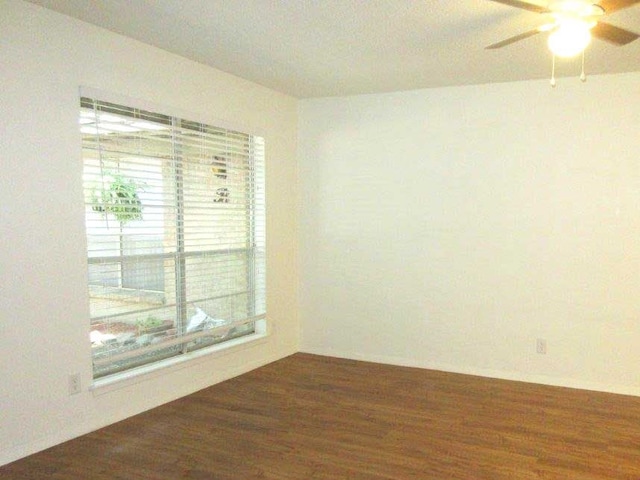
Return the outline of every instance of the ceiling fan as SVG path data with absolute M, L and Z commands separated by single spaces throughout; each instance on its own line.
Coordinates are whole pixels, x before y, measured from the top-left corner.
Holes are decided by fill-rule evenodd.
M 599 19 L 605 15 L 640 3 L 640 0 L 600 0 L 597 4 L 587 0 L 561 0 L 549 2 L 548 6 L 543 6 L 519 0 L 491 0 L 499 3 L 548 16 L 547 21 L 535 29 L 519 34 L 488 46 L 485 49 L 498 49 L 543 32 L 550 32 L 548 42 L 550 50 L 557 56 L 566 57 L 574 56 L 584 51 L 589 43 L 592 36 L 618 46 L 625 45 L 639 38 L 640 34 L 606 23 Z

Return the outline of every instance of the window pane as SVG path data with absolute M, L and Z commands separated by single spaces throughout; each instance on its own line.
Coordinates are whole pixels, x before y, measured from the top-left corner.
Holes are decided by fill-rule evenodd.
M 257 317 L 264 317 L 264 228 L 263 141 L 245 134 L 129 107 L 82 98 L 79 122 L 83 138 L 83 149 L 92 345 L 95 378 L 253 333 Z

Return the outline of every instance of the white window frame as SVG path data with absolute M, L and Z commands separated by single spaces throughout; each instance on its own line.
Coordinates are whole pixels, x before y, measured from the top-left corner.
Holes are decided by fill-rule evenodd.
M 207 355 L 262 339 L 268 334 L 266 311 L 266 283 L 265 279 L 266 235 L 264 173 L 264 144 L 259 135 L 242 133 L 261 140 L 261 165 L 256 166 L 261 171 L 255 175 L 251 174 L 252 191 L 256 204 L 252 206 L 257 213 L 251 217 L 248 242 L 252 257 L 259 251 L 261 259 L 258 265 L 253 258 L 250 263 L 252 271 L 246 275 L 254 296 L 251 301 L 254 307 L 249 307 L 253 314 L 248 317 L 230 322 L 220 327 L 189 333 L 183 331 L 176 337 L 162 341 L 160 347 L 144 350 L 150 352 L 175 346 L 180 346 L 181 353 L 120 370 L 94 377 L 94 385 L 109 384 L 115 380 L 129 378 Z M 222 126 L 224 122 L 201 121 L 196 115 L 180 113 L 173 109 L 83 87 L 80 91 L 80 98 L 87 97 L 96 100 L 151 112 L 160 112 L 175 119 L 201 123 L 218 128 L 225 128 L 238 132 L 246 129 L 232 129 L 228 126 Z M 237 337 L 199 349 L 188 350 L 187 345 L 204 338 L 209 337 L 218 330 L 227 329 L 235 326 L 246 325 L 253 324 L 253 333 Z M 143 348 L 117 353 L 117 358 L 125 360 L 129 357 L 140 357 Z M 183 297 L 177 306 L 177 310 L 185 307 L 188 300 Z M 145 255 L 146 259 L 162 258 L 167 255 L 162 253 L 157 255 Z M 121 256 L 121 263 L 133 256 Z M 182 262 L 188 253 L 182 252 Z M 184 322 L 184 313 L 181 320 L 177 319 L 177 323 Z M 184 284 L 180 287 L 176 286 L 176 290 L 184 289 Z M 94 262 L 88 257 L 88 264 Z M 108 357 L 103 363 L 110 363 Z M 176 259 L 180 259 L 180 254 L 176 254 Z

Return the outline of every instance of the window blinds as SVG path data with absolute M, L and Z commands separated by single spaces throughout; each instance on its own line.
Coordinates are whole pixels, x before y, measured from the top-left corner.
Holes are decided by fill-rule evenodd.
M 264 331 L 265 315 L 265 233 L 264 144 L 263 138 L 180 118 L 82 96 L 79 121 L 82 139 L 89 287 L 94 378 L 100 377 Z

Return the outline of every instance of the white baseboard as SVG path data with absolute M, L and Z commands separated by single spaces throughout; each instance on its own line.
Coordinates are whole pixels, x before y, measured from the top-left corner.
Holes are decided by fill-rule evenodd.
M 306 353 L 392 365 L 411 367 L 492 378 L 576 389 L 634 396 L 640 397 L 640 387 L 587 381 L 573 378 L 556 377 L 545 375 L 531 374 L 520 372 L 488 369 L 417 360 L 409 357 L 402 357 L 364 354 L 357 352 L 345 352 L 329 348 L 306 346 L 301 351 Z

